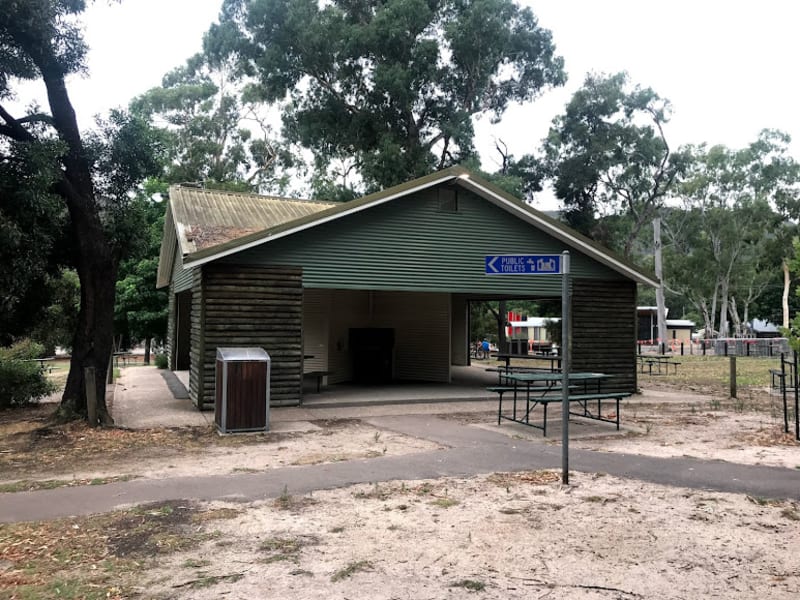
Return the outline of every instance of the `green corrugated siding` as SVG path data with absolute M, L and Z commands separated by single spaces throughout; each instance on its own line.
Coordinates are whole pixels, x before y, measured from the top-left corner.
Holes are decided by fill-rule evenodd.
M 566 249 L 562 243 L 505 211 L 465 190 L 458 190 L 458 213 L 439 211 L 438 189 L 433 189 L 349 216 L 237 254 L 221 261 L 267 265 L 295 265 L 303 267 L 303 285 L 307 287 L 353 289 L 430 291 L 558 296 L 561 290 L 560 277 L 520 275 L 486 275 L 484 256 L 489 255 L 512 254 L 557 254 Z M 623 276 L 573 249 L 572 254 L 572 272 L 575 277 L 609 280 L 623 280 Z
M 193 280 L 193 269 L 184 269 L 182 259 L 176 248 L 172 273 L 173 291 L 176 293 L 191 289 Z

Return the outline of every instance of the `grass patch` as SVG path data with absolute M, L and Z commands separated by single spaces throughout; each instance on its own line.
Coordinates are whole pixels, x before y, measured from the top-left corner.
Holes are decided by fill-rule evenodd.
M 500 472 L 491 474 L 487 477 L 487 481 L 502 487 L 509 487 L 515 484 L 520 484 L 525 483 L 535 485 L 544 485 L 560 481 L 560 474 L 554 471 L 540 470 L 534 471 L 526 471 L 510 473 Z
M 209 575 L 199 572 L 197 578 L 176 587 L 188 587 L 192 589 L 200 589 L 205 588 L 225 582 L 231 583 L 241 580 L 245 573 L 235 573 L 223 575 Z
M 671 371 L 665 381 L 682 385 L 688 388 L 696 386 L 711 386 L 727 392 L 730 382 L 730 358 L 724 356 L 676 355 L 675 359 L 681 362 L 677 375 Z M 767 387 L 771 384 L 770 369 L 780 368 L 780 357 L 756 357 L 736 356 L 737 383 L 742 386 Z
M 356 499 L 368 499 L 387 500 L 396 490 L 388 486 L 381 486 L 376 482 L 373 487 L 367 490 L 359 490 L 353 494 Z
M 447 497 L 441 497 L 443 498 L 438 498 L 431 502 L 431 504 L 440 508 L 449 508 L 458 505 L 460 501 Z
M 337 582 L 349 578 L 358 572 L 371 570 L 374 567 L 370 561 L 362 560 L 349 563 L 348 565 L 334 573 L 331 577 L 331 582 Z
M 212 564 L 211 561 L 205 560 L 191 559 L 187 559 L 182 565 L 184 568 L 197 569 L 209 566 Z
M 0 597 L 13 597 L 22 599 L 45 598 L 105 599 L 135 596 L 134 587 L 140 584 L 152 561 L 170 553 L 196 547 L 217 534 L 204 532 L 195 517 L 204 512 L 184 501 L 173 503 L 163 503 L 88 517 L 56 519 L 51 521 L 5 524 L 0 532 L 0 560 L 9 567 L 0 572 Z
M 482 581 L 476 580 L 465 579 L 463 580 L 457 581 L 450 584 L 450 587 L 458 587 L 463 588 L 470 591 L 484 591 L 486 586 Z
M 261 562 L 268 563 L 291 560 L 296 562 L 299 558 L 300 552 L 304 547 L 318 544 L 319 540 L 311 536 L 299 536 L 295 537 L 275 537 L 264 540 L 259 546 L 259 551 L 267 554 Z
M 759 506 L 766 506 L 777 507 L 785 505 L 787 503 L 783 500 L 766 498 L 747 495 L 746 498 L 750 502 Z
M 789 506 L 791 507 L 786 507 L 781 511 L 781 515 L 786 518 L 793 521 L 800 521 L 800 510 L 794 506 Z
M 300 498 L 294 496 L 288 492 L 288 486 L 284 486 L 284 490 L 279 497 L 275 499 L 274 504 L 276 509 L 281 510 L 297 512 L 309 506 L 316 504 L 316 500 L 309 496 L 300 497 Z
M 56 480 L 21 480 L 16 482 L 5 484 L 0 484 L 0 493 L 11 493 L 52 489 L 64 487 L 73 487 L 89 485 L 103 485 L 111 483 L 128 481 L 139 477 L 135 475 L 124 475 L 111 477 L 88 479 Z

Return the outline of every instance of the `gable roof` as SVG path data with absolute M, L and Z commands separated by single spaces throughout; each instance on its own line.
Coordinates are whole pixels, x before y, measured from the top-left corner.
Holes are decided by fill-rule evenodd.
M 205 189 L 188 186 L 176 185 L 169 188 L 169 201 L 165 221 L 159 264 L 157 286 L 162 287 L 169 284 L 176 244 L 181 257 L 187 257 L 204 250 L 213 249 L 251 234 L 256 234 L 287 222 L 291 222 L 332 207 L 335 203 Z
M 216 229 L 225 225 L 213 220 L 218 212 L 210 207 L 204 214 L 209 220 L 199 226 L 200 242 L 190 246 L 189 240 L 182 242 L 181 254 L 185 268 L 197 266 L 316 227 L 445 183 L 459 186 L 468 190 L 564 243 L 567 248 L 576 250 L 637 282 L 656 287 L 659 280 L 639 267 L 615 255 L 600 245 L 468 171 L 460 167 L 452 167 L 346 203 L 330 203 L 273 199 L 282 202 L 303 202 L 306 213 L 270 223 L 263 221 L 264 228 L 257 231 L 245 231 L 246 227 L 241 227 L 240 236 L 234 236 L 233 228 L 226 230 L 230 237 L 216 236 Z M 174 227 L 178 238 L 186 237 L 186 230 L 180 230 L 176 223 Z M 162 261 L 166 258 L 163 244 L 167 242 L 166 222 L 165 235 L 162 245 Z M 240 198 L 264 198 L 247 194 L 236 194 Z M 196 190 L 198 195 L 217 194 L 203 190 Z M 239 212 L 235 206 L 227 206 L 228 211 Z M 209 236 L 203 237 L 203 228 L 209 229 Z M 240 225 L 247 221 L 237 220 Z

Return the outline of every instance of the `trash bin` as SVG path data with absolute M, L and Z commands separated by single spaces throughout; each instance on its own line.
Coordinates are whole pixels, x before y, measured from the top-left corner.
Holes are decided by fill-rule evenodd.
M 271 358 L 264 349 L 256 347 L 217 348 L 215 395 L 215 421 L 219 432 L 226 433 L 269 431 L 270 369 Z

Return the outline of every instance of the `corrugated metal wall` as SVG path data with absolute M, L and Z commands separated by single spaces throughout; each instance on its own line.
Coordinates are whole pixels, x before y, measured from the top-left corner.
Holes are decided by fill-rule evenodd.
M 331 311 L 330 290 L 304 290 L 303 301 L 303 373 L 328 370 L 329 358 L 330 313 Z M 329 382 L 324 378 L 323 385 Z
M 193 281 L 193 269 L 184 269 L 182 259 L 176 247 L 176 251 L 175 256 L 172 273 L 172 280 L 175 293 L 191 289 Z
M 370 326 L 393 328 L 395 332 L 394 374 L 396 379 L 405 380 L 444 382 L 450 382 L 450 295 L 443 293 L 374 292 L 374 314 Z
M 555 254 L 564 250 L 564 244 L 505 211 L 465 190 L 458 190 L 456 212 L 440 209 L 438 188 L 409 196 L 232 256 L 221 261 L 255 264 L 295 264 L 303 266 L 305 288 L 320 288 L 429 291 L 539 296 L 560 296 L 560 278 L 549 276 L 485 275 L 485 256 L 496 254 Z M 625 279 L 618 273 L 574 250 L 572 257 L 573 276 L 606 280 Z

